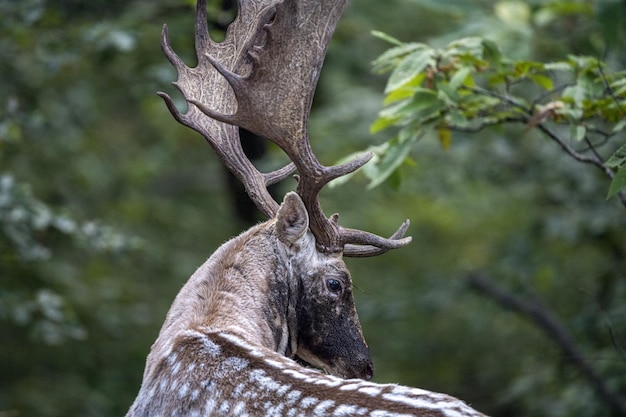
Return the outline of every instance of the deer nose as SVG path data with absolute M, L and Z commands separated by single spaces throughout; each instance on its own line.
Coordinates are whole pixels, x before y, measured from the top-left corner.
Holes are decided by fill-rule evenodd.
M 362 378 L 368 381 L 372 379 L 374 373 L 372 361 L 368 361 L 365 366 L 365 368 L 362 374 Z

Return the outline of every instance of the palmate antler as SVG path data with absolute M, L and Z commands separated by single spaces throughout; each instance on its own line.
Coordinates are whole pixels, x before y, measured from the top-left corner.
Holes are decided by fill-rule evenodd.
M 195 68 L 188 68 L 170 47 L 166 25 L 163 30 L 162 49 L 178 72 L 178 80 L 174 83 L 189 104 L 187 113 L 181 114 L 167 94 L 159 92 L 176 120 L 202 134 L 212 146 L 225 165 L 245 186 L 247 193 L 261 211 L 270 218 L 277 214 L 278 204 L 267 190 L 268 186 L 298 171 L 297 191 L 309 212 L 311 232 L 315 235 L 319 250 L 327 253 L 343 251 L 345 256 L 373 256 L 409 244 L 411 237 L 403 237 L 408 227 L 408 220 L 388 239 L 363 231 L 345 228 L 338 224 L 336 215 L 327 218 L 319 203 L 318 194 L 329 181 L 354 171 L 365 164 L 373 155 L 367 154 L 347 164 L 327 167 L 322 165 L 313 154 L 308 137 L 308 120 L 314 93 L 330 38 L 348 0 L 238 0 L 238 17 L 229 25 L 224 42 L 216 43 L 209 37 L 206 14 L 206 0 L 199 0 L 197 4 L 195 36 L 195 45 L 198 64 Z M 279 170 L 269 173 L 259 172 L 243 153 L 237 127 L 244 128 L 277 144 L 293 162 Z

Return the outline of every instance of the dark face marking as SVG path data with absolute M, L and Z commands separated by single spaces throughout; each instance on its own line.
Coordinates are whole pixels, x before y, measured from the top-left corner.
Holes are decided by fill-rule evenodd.
M 347 378 L 357 377 L 369 380 L 373 374 L 373 370 L 370 352 L 363 338 L 353 299 L 351 279 L 347 269 L 342 265 L 327 264 L 313 271 L 305 272 L 300 275 L 301 289 L 297 306 L 298 328 L 298 352 L 302 359 L 335 374 Z

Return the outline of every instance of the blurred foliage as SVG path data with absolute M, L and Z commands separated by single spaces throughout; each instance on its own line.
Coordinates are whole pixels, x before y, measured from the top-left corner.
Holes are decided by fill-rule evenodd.
M 221 166 L 198 135 L 175 123 L 155 93 L 158 89 L 176 93 L 168 84 L 176 77 L 159 48 L 160 27 L 167 21 L 173 46 L 189 64 L 193 64 L 193 2 L 188 0 L 132 1 L 0 1 L 0 221 L 0 416 L 123 416 L 138 391 L 146 355 L 181 284 L 224 240 L 248 227 L 235 217 Z M 457 395 L 493 416 L 615 415 L 558 349 L 533 323 L 470 290 L 464 279 L 468 271 L 483 271 L 521 296 L 540 299 L 554 311 L 612 390 L 626 392 L 626 260 L 626 216 L 617 199 L 606 200 L 607 180 L 602 171 L 585 168 L 533 129 L 501 124 L 484 128 L 478 136 L 458 129 L 442 142 L 435 129 L 396 153 L 403 163 L 378 187 L 364 193 L 360 177 L 323 193 L 323 207 L 341 213 L 342 224 L 386 234 L 404 217 L 412 218 L 412 246 L 377 258 L 348 261 L 354 277 L 361 322 L 374 356 L 377 380 L 398 382 Z M 339 25 L 322 74 L 311 119 L 313 148 L 327 163 L 370 146 L 389 147 L 387 130 L 370 135 L 370 125 L 378 116 L 386 80 L 372 72 L 370 63 L 389 48 L 389 44 L 370 35 L 375 29 L 397 39 L 419 40 L 441 51 L 455 39 L 479 37 L 514 62 L 570 62 L 568 56 L 594 57 L 606 64 L 605 79 L 625 66 L 626 17 L 622 1 L 514 1 L 354 0 Z M 223 28 L 234 15 L 217 1 L 210 2 L 215 28 Z M 535 83 L 525 91 L 512 90 L 527 100 L 547 86 Z M 605 163 L 613 171 L 623 166 L 618 152 Z M 281 157 L 273 148 L 262 165 Z M 551 113 L 541 123 L 559 122 Z M 605 159 L 620 146 L 606 150 Z M 552 85 L 561 85 L 564 73 Z

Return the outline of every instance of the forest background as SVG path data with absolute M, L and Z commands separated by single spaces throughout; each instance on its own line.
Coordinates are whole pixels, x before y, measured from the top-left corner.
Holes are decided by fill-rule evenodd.
M 193 64 L 193 3 L 180 0 L 153 1 L 0 0 L 0 393 L 0 417 L 35 416 L 123 416 L 139 389 L 145 358 L 175 294 L 194 270 L 223 242 L 258 219 L 234 198 L 233 186 L 208 145 L 197 134 L 175 123 L 155 91 L 173 92 L 174 71 L 159 49 L 161 25 L 168 22 L 174 48 Z M 622 416 L 626 382 L 626 212 L 619 198 L 606 199 L 610 181 L 603 172 L 577 161 L 531 126 L 499 124 L 476 132 L 426 133 L 408 147 L 399 166 L 375 188 L 361 175 L 322 194 L 325 211 L 341 213 L 342 224 L 385 234 L 406 217 L 411 219 L 412 245 L 377 258 L 348 260 L 356 286 L 357 309 L 374 357 L 377 382 L 396 382 L 457 395 L 493 416 Z M 398 39 L 442 47 L 459 38 L 476 35 L 492 41 L 512 60 L 561 61 L 573 54 L 603 59 L 614 72 L 626 68 L 626 2 L 617 0 L 573 1 L 353 0 L 339 24 L 318 87 L 311 120 L 311 137 L 315 151 L 326 164 L 369 147 L 384 146 L 391 131 L 370 132 L 383 104 L 387 76 L 372 72 L 372 62 L 392 46 L 371 33 L 378 30 Z M 209 1 L 217 34 L 233 17 L 220 1 Z M 284 157 L 269 146 L 258 163 L 266 167 L 278 166 Z M 607 156 L 625 141 L 622 132 L 612 138 Z M 294 186 L 288 182 L 279 191 L 280 195 Z

